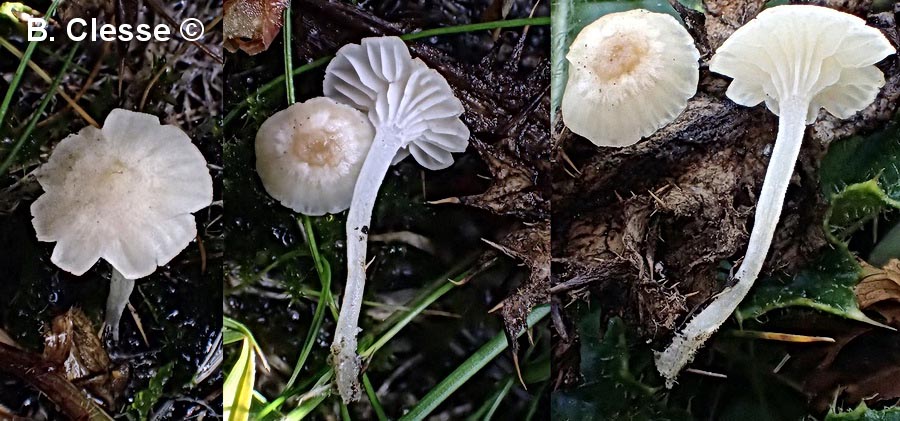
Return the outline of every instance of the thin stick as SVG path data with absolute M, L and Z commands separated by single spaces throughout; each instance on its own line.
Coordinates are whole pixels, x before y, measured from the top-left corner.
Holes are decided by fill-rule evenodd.
M 56 91 L 64 100 L 68 102 L 79 115 L 83 119 L 91 125 L 100 129 L 100 125 L 61 88 L 63 87 L 57 87 Z M 52 77 L 35 63 L 29 60 L 28 59 L 27 64 L 41 79 L 48 83 L 52 83 Z M 24 57 L 24 53 L 20 51 L 14 46 L 4 39 L 5 38 L 0 37 L 0 46 L 5 48 L 20 59 Z

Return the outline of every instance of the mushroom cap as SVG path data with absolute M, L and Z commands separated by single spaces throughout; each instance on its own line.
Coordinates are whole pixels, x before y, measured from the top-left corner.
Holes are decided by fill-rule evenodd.
M 343 211 L 349 207 L 358 175 L 374 138 L 374 129 L 365 114 L 352 107 L 324 97 L 319 97 L 295 104 L 275 114 L 264 122 L 257 133 L 255 146 L 257 171 L 267 192 L 285 206 L 303 214 L 316 216 Z
M 808 5 L 786 5 L 767 9 L 731 35 L 718 50 L 710 62 L 710 70 L 734 78 L 725 94 L 739 105 L 754 106 L 763 101 L 774 114 L 779 115 L 779 102 L 791 98 L 809 101 L 807 124 L 814 122 L 820 108 L 824 108 L 837 117 L 848 118 L 873 102 L 884 81 L 883 73 L 873 65 L 896 51 L 883 34 L 858 17 L 824 7 Z
M 696 92 L 699 79 L 699 53 L 686 29 L 672 16 L 640 9 L 607 14 L 583 28 L 572 43 L 566 56 L 569 62 L 568 79 L 561 105 L 563 120 L 568 128 L 599 146 L 624 147 L 635 143 L 673 121 L 686 107 L 687 102 Z
M 211 205 L 213 186 L 205 158 L 184 132 L 175 126 L 160 124 L 157 116 L 117 109 L 108 114 L 102 129 L 88 127 L 63 139 L 54 149 L 48 161 L 36 171 L 36 177 L 45 192 L 31 205 L 32 221 L 39 241 L 56 242 L 51 258 L 52 262 L 61 268 L 76 275 L 82 275 L 102 257 L 127 279 L 135 279 L 149 275 L 159 266 L 167 263 L 185 248 L 196 235 L 195 219 L 191 213 Z
M 323 87 L 327 96 L 366 112 L 378 131 L 389 131 L 403 138 L 404 142 L 393 163 L 397 163 L 410 154 L 424 167 L 433 170 L 449 167 L 453 162 L 452 152 L 464 152 L 468 144 L 469 130 L 459 118 L 464 109 L 447 82 L 440 74 L 417 59 L 412 59 L 404 42 L 398 37 L 375 37 L 363 39 L 360 44 L 348 44 L 341 48 L 327 67 Z

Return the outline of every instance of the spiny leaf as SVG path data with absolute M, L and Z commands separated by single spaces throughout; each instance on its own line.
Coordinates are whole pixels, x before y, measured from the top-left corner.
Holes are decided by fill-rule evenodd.
M 900 208 L 900 202 L 890 198 L 882 188 L 876 178 L 868 181 L 847 186 L 844 190 L 832 197 L 832 204 L 826 217 L 826 233 L 834 244 L 845 241 L 865 223 L 878 215 L 888 206 Z
M 854 288 L 859 282 L 861 269 L 855 258 L 845 246 L 839 245 L 824 252 L 815 263 L 792 278 L 774 277 L 763 280 L 753 291 L 750 297 L 744 301 L 735 313 L 738 321 L 760 317 L 770 311 L 781 308 L 796 306 L 812 308 L 846 318 L 880 326 L 885 326 L 867 317 L 860 309 L 855 296 Z
M 857 408 L 849 412 L 839 413 L 831 412 L 826 416 L 825 421 L 900 421 L 900 408 L 895 407 L 882 410 L 873 410 L 868 408 L 866 404 L 862 401 Z
M 885 129 L 869 136 L 855 136 L 832 144 L 821 165 L 820 174 L 821 187 L 826 198 L 831 198 L 853 184 L 876 180 L 879 186 L 891 200 L 900 201 L 900 121 L 895 121 L 888 124 Z
M 820 174 L 820 180 L 824 195 L 830 200 L 831 206 L 826 219 L 826 232 L 834 243 L 845 241 L 862 225 L 876 216 L 886 208 L 900 208 L 900 122 L 891 122 L 884 130 L 866 137 L 855 136 L 832 145 L 822 163 Z

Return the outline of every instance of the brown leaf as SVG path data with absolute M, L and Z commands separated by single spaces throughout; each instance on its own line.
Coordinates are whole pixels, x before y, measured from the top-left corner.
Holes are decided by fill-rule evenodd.
M 518 351 L 517 334 L 527 327 L 527 317 L 531 310 L 537 305 L 549 302 L 550 252 L 550 231 L 549 220 L 541 223 L 530 225 L 524 225 L 519 229 L 512 232 L 498 243 L 489 243 L 505 254 L 515 259 L 520 260 L 530 269 L 530 276 L 515 292 L 503 301 L 501 311 L 504 322 L 507 338 L 511 346 L 512 355 L 516 356 Z
M 892 259 L 881 269 L 872 266 L 865 262 L 862 262 L 862 279 L 855 289 L 858 303 L 862 309 L 867 309 L 875 304 L 887 301 L 893 301 L 900 302 L 900 260 L 896 259 Z
M 290 5 L 289 0 L 225 0 L 224 5 L 224 19 L 223 24 L 225 39 L 225 47 L 232 53 L 239 49 L 250 55 L 254 55 L 267 50 L 283 25 L 283 10 Z
M 486 144 L 477 139 L 473 138 L 471 142 L 483 158 L 494 177 L 490 186 L 484 193 L 459 198 L 460 203 L 489 210 L 500 215 L 512 215 L 527 221 L 544 220 L 549 216 L 549 203 L 535 183 L 538 175 L 537 170 L 509 152 L 505 148 Z
M 896 327 L 900 327 L 900 260 L 892 259 L 881 269 L 872 266 L 865 262 L 861 262 L 862 270 L 862 279 L 855 289 L 857 300 L 861 309 L 873 311 L 881 315 L 887 324 Z
M 824 412 L 837 398 L 851 407 L 864 400 L 871 402 L 892 401 L 900 396 L 900 382 L 895 381 L 900 372 L 900 360 L 897 355 L 896 350 L 899 344 L 897 334 L 883 329 L 874 329 L 867 327 L 851 327 L 843 332 L 832 335 L 837 341 L 818 350 L 807 349 L 801 354 L 797 354 L 793 374 L 802 380 L 802 389 L 810 396 L 812 408 Z

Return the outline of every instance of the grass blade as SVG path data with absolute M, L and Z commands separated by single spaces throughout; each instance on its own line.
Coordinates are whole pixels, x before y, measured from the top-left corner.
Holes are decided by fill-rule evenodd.
M 505 383 L 493 401 L 491 406 L 484 418 L 483 417 L 484 421 L 490 421 L 496 412 L 502 402 L 508 394 L 514 382 L 514 378 L 510 377 Z
M 30 41 L 27 47 L 16 71 L 11 81 L 8 89 L 2 103 L 0 103 L 0 127 L 3 123 L 13 96 L 24 74 L 26 68 L 34 51 L 37 47 L 39 41 Z M 49 20 L 55 12 L 62 0 L 54 0 L 44 16 Z
M 289 77 L 293 72 L 292 50 L 291 9 L 290 3 L 288 3 L 288 7 L 285 8 L 283 16 L 283 34 L 284 54 L 285 74 L 286 92 L 289 104 L 294 104 L 296 100 L 294 88 L 293 77 Z
M 264 367 L 267 371 L 270 369 L 264 354 L 249 328 L 237 321 L 228 317 L 223 317 L 223 343 L 227 345 L 244 339 L 249 340 L 252 347 L 260 358 Z
M 388 418 L 378 398 L 375 390 L 367 374 L 363 373 L 363 383 L 366 393 L 376 415 L 379 421 L 387 421 Z
M 35 128 L 41 116 L 52 98 L 55 96 L 54 93 L 60 84 L 74 58 L 74 56 L 78 49 L 79 44 L 74 44 L 67 55 L 60 71 L 52 82 L 50 87 L 44 95 L 41 102 L 35 111 L 27 126 L 9 153 L 7 157 L 0 165 L 0 174 L 4 174 L 15 161 L 16 157 Z
M 409 421 L 423 419 L 435 409 L 466 382 L 507 348 L 508 344 L 504 333 L 500 332 L 468 359 L 460 365 L 447 377 L 436 386 L 408 413 L 402 417 L 400 421 Z M 542 305 L 535 308 L 527 318 L 528 327 L 531 327 L 549 314 L 549 305 Z M 519 332 L 518 336 L 525 332 Z

